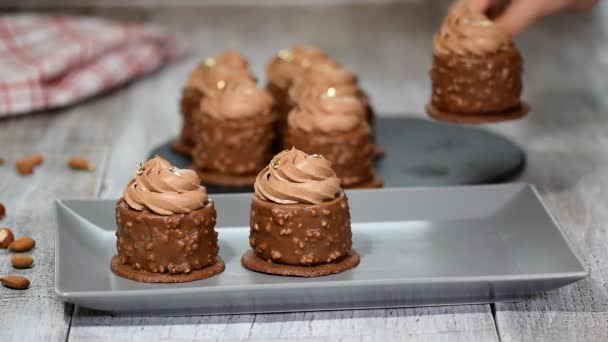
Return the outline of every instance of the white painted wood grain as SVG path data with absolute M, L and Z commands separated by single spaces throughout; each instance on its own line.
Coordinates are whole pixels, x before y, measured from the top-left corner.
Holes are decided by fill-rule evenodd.
M 532 104 L 533 111 L 529 118 L 520 122 L 501 125 L 500 131 L 512 137 L 527 148 L 529 165 L 521 180 L 536 184 L 546 204 L 561 225 L 574 250 L 591 274 L 588 279 L 524 302 L 496 304 L 496 321 L 501 341 L 605 341 L 608 335 L 608 232 L 606 228 L 608 200 L 606 189 L 608 169 L 607 139 L 608 115 L 607 82 L 604 75 L 607 71 L 606 44 L 597 44 L 597 38 L 605 36 L 604 4 L 595 15 L 569 15 L 549 20 L 523 35 L 520 41 L 527 63 L 526 94 Z M 542 43 L 542 49 L 534 49 L 542 42 L 555 42 L 557 36 L 562 43 Z
M 78 108 L 59 114 L 36 115 L 26 118 L 0 120 L 0 155 L 7 161 L 0 168 L 0 201 L 7 206 L 7 216 L 0 224 L 11 228 L 16 236 L 31 235 L 36 241 L 36 247 L 28 253 L 34 258 L 34 267 L 26 270 L 14 270 L 10 264 L 11 252 L 0 249 L 0 274 L 20 274 L 30 279 L 31 285 L 28 290 L 18 291 L 0 287 L 0 341 L 62 341 L 66 339 L 73 307 L 58 300 L 54 293 L 54 251 L 53 200 L 58 197 L 94 197 L 97 193 L 102 179 L 101 174 L 107 157 L 109 137 L 106 120 L 93 111 Z M 19 176 L 14 167 L 14 161 L 32 153 L 42 153 L 45 159 L 43 164 L 36 169 L 33 175 L 26 177 Z M 98 166 L 98 171 L 90 173 L 71 171 L 66 164 L 71 155 L 80 155 L 89 159 Z M 100 100 L 95 104 L 90 104 L 88 109 L 95 109 L 101 112 L 113 108 L 111 101 Z
M 178 317 L 112 316 L 82 309 L 76 311 L 70 334 L 70 341 L 90 341 L 101 340 L 124 341 L 147 341 L 151 340 L 176 341 L 363 341 L 399 341 L 415 339 L 423 341 L 498 341 L 491 314 L 487 305 L 474 305 L 431 308 L 421 308 L 378 310 L 362 310 L 275 314 Z
M 498 341 L 490 310 L 488 305 L 471 305 L 425 308 L 388 309 L 384 310 L 362 310 L 256 315 L 249 338 L 253 340 L 267 340 L 280 341 L 284 340 L 305 341 L 395 341 L 413 340 L 422 341 Z

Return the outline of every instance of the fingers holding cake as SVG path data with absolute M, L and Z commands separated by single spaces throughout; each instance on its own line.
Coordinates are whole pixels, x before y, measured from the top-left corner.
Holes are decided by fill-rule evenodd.
M 485 13 L 475 10 L 465 1 L 457 1 L 452 7 L 433 40 L 433 63 L 430 73 L 432 84 L 431 100 L 427 107 L 427 112 L 431 117 L 441 120 L 466 123 L 476 123 L 502 121 L 522 117 L 529 111 L 527 105 L 521 101 L 523 64 L 523 60 L 512 40 L 512 36 L 494 23 Z

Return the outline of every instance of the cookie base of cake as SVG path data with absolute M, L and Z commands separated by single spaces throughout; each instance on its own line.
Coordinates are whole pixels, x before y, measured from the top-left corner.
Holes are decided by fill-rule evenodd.
M 196 170 L 197 173 L 204 185 L 205 184 L 210 184 L 228 187 L 237 187 L 252 186 L 255 182 L 257 175 L 233 175 L 214 172 Z M 190 168 L 194 169 L 194 166 L 190 166 Z
M 111 270 L 117 275 L 124 278 L 140 282 L 153 283 L 178 283 L 187 282 L 205 279 L 214 276 L 223 272 L 225 268 L 225 265 L 222 259 L 218 256 L 215 263 L 199 270 L 194 270 L 188 273 L 177 274 L 161 273 L 154 273 L 143 270 L 135 270 L 129 265 L 121 263 L 117 255 L 114 255 L 111 260 Z
M 515 109 L 499 113 L 481 113 L 477 114 L 469 113 L 453 113 L 442 111 L 430 104 L 429 103 L 426 107 L 427 114 L 432 118 L 441 121 L 463 124 L 476 124 L 500 122 L 519 119 L 527 115 L 530 110 L 530 106 L 523 102 Z
M 346 271 L 355 267 L 360 263 L 360 256 L 354 250 L 350 250 L 346 256 L 338 260 L 331 263 L 311 266 L 296 266 L 269 262 L 256 256 L 254 250 L 250 249 L 243 254 L 241 261 L 243 266 L 253 271 L 268 274 L 284 276 L 307 277 L 316 277 L 339 273 Z
M 185 144 L 182 140 L 178 138 L 171 142 L 171 150 L 179 154 L 191 157 L 192 153 L 193 147 Z

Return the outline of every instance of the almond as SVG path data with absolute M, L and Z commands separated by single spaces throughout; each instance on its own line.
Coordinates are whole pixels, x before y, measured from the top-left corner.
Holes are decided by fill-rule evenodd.
M 6 249 L 14 240 L 14 236 L 12 232 L 9 228 L 4 227 L 0 229 L 0 248 Z
M 12 276 L 5 276 L 0 278 L 0 283 L 4 286 L 13 289 L 21 290 L 26 289 L 30 286 L 30 281 L 26 278 L 22 276 L 10 275 Z
M 68 163 L 69 167 L 75 170 L 91 171 L 94 170 L 94 166 L 92 163 L 85 159 L 78 157 L 74 157 L 70 159 Z
M 28 175 L 33 173 L 34 167 L 40 165 L 43 161 L 43 156 L 39 154 L 35 154 L 37 155 L 32 155 L 21 159 L 17 161 L 15 165 L 18 172 L 22 175 Z
M 25 252 L 30 250 L 35 246 L 35 242 L 31 237 L 25 236 L 27 237 L 22 237 L 16 240 L 9 244 L 8 249 L 14 252 Z
M 12 266 L 18 269 L 22 269 L 29 268 L 33 263 L 33 259 L 31 256 L 24 254 L 16 254 L 18 255 L 14 255 L 11 259 Z
M 0 204 L 0 219 L 4 218 L 6 211 L 5 207 L 1 202 Z

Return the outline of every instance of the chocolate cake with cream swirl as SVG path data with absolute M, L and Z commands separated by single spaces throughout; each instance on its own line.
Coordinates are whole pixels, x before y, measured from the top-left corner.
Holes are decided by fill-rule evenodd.
M 374 113 L 366 93 L 359 87 L 358 78 L 353 72 L 333 63 L 319 63 L 311 66 L 302 72 L 295 80 L 289 90 L 289 97 L 292 108 L 307 98 L 329 94 L 336 97 L 357 97 L 365 106 L 365 116 L 370 125 L 373 121 Z
M 228 84 L 246 81 L 255 82 L 256 79 L 249 69 L 247 60 L 237 51 L 229 49 L 218 55 L 213 57 L 207 58 L 194 68 L 189 76 L 187 83 L 182 92 L 182 96 L 180 102 L 180 108 L 183 119 L 182 129 L 180 138 L 174 142 L 172 146 L 175 151 L 183 154 L 190 155 L 197 139 L 196 134 L 196 115 L 202 98 L 207 95 L 223 88 Z
M 527 106 L 521 102 L 523 61 L 509 34 L 496 25 L 486 14 L 473 10 L 466 1 L 459 0 L 452 7 L 433 40 L 433 65 L 430 72 L 432 84 L 432 95 L 430 103 L 427 107 L 427 112 L 436 119 L 467 123 L 491 122 L 519 118 L 528 112 Z
M 365 117 L 366 106 L 359 97 L 349 96 L 337 96 L 333 93 L 326 93 L 319 96 L 311 95 L 300 99 L 297 106 L 290 113 L 288 117 L 288 124 L 283 137 L 283 148 L 295 147 L 309 154 L 321 154 L 331 162 L 334 170 L 345 188 L 360 187 L 365 188 L 382 186 L 382 182 L 375 177 L 373 166 L 373 161 L 375 154 L 375 147 L 372 141 L 371 129 Z
M 342 272 L 356 266 L 359 261 L 359 255 L 352 250 L 352 237 L 348 200 L 340 186 L 340 182 L 331 167 L 331 163 L 321 155 L 310 155 L 293 148 L 276 155 L 265 169 L 260 172 L 257 178 L 251 206 L 250 235 L 249 241 L 252 248 L 243 255 L 242 262 L 244 266 L 255 271 L 281 275 L 310 277 Z
M 116 204 L 117 242 L 117 255 L 112 258 L 111 268 L 117 275 L 133 280 L 147 282 L 181 282 L 207 278 L 223 271 L 224 265 L 218 254 L 218 235 L 214 228 L 216 221 L 216 212 L 213 201 L 209 199 L 205 188 L 200 185 L 200 180 L 194 171 L 176 168 L 161 157 L 157 156 L 139 166 L 134 177 L 125 188 L 124 195 Z
M 207 183 L 225 186 L 250 186 L 254 183 L 256 175 L 268 162 L 272 156 L 272 149 L 276 136 L 276 126 L 277 116 L 272 109 L 273 98 L 266 91 L 258 88 L 254 82 L 245 81 L 237 83 L 227 84 L 221 89 L 206 96 L 201 102 L 197 114 L 198 119 L 197 142 L 192 152 L 194 168 L 203 181 Z

